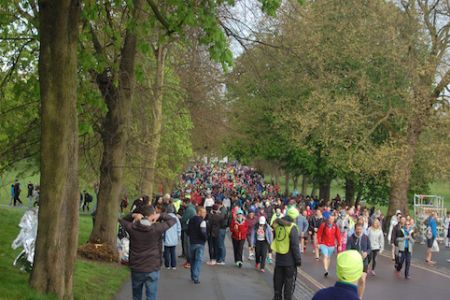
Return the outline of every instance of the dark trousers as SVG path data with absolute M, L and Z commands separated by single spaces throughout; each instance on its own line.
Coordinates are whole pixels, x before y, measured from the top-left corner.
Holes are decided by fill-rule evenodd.
M 408 248 L 405 248 L 405 251 L 399 251 L 398 256 L 396 267 L 396 269 L 399 273 L 403 266 L 403 263 L 405 263 L 405 277 L 409 277 L 409 272 L 411 261 L 411 252 L 409 252 Z
M 265 240 L 263 241 L 256 241 L 255 248 L 255 260 L 258 265 L 258 262 L 261 266 L 261 269 L 264 269 L 265 267 L 266 260 L 268 248 L 268 244 Z
M 238 240 L 232 239 L 233 246 L 234 258 L 235 263 L 238 262 L 242 262 L 243 260 L 242 258 L 243 254 L 243 250 L 245 242 L 245 240 Z
M 166 268 L 170 267 L 175 268 L 176 266 L 176 246 L 164 246 L 164 260 L 165 266 Z
M 274 296 L 273 300 L 281 300 L 283 299 L 287 300 L 291 300 L 294 292 L 297 273 L 297 267 L 295 266 L 284 267 L 280 266 L 276 266 L 274 272 L 274 279 L 273 277 L 274 285 Z M 284 294 L 284 298 L 283 297 Z
M 87 211 L 91 210 L 90 209 L 89 206 L 89 202 L 85 201 L 84 202 L 82 208 L 83 213 L 84 212 L 86 207 Z
M 210 260 L 217 260 L 219 257 L 219 241 L 217 237 L 211 237 L 208 239 L 208 243 Z
M 210 236 L 208 238 L 208 249 L 210 260 L 216 260 L 218 256 L 218 247 L 217 238 Z
M 182 254 L 180 255 L 185 256 L 185 245 L 183 241 L 184 241 L 184 238 L 185 232 L 183 229 L 181 232 L 181 238 L 182 244 L 181 242 L 182 248 Z
M 15 196 L 14 199 L 14 205 L 15 207 L 17 202 L 18 202 L 22 205 L 23 204 L 19 197 L 20 196 Z
M 369 264 L 372 263 L 372 270 L 375 270 L 376 264 L 376 258 L 379 252 L 379 250 L 371 250 L 371 253 L 369 257 Z

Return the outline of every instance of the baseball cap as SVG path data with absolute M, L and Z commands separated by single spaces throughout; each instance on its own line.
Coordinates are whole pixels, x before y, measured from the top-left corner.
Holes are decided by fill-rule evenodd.
M 260 216 L 259 220 L 259 224 L 263 225 L 266 224 L 266 220 L 265 216 Z

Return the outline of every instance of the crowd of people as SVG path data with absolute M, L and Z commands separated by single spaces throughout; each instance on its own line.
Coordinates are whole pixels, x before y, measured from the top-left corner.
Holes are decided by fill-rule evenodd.
M 334 294 L 336 299 L 362 299 L 368 274 L 376 277 L 377 256 L 385 250 L 385 235 L 383 231 L 384 216 L 379 209 L 349 206 L 338 195 L 330 202 L 295 193 L 288 197 L 281 195 L 278 185 L 265 183 L 264 177 L 254 169 L 236 164 L 208 164 L 197 163 L 182 175 L 176 191 L 172 194 L 158 197 L 152 201 L 147 195 L 132 202 L 130 215 L 122 219 L 121 223 L 130 236 L 130 247 L 129 264 L 132 272 L 133 292 L 134 299 L 141 299 L 143 286 L 147 288 L 147 299 L 156 299 L 160 264 L 174 271 L 177 266 L 176 248 L 181 240 L 182 253 L 179 258 L 184 258 L 183 267 L 189 269 L 194 284 L 199 284 L 203 257 L 206 244 L 209 257 L 208 266 L 225 265 L 226 251 L 225 243 L 228 229 L 232 240 L 234 264 L 238 268 L 242 268 L 245 259 L 253 261 L 256 271 L 265 272 L 266 264 L 274 264 L 274 299 L 291 299 L 295 288 L 297 269 L 301 264 L 301 253 L 312 251 L 316 260 L 322 259 L 324 276 L 328 277 L 330 263 L 335 252 L 339 253 L 337 257 L 337 272 L 338 282 L 335 287 L 318 293 L 314 299 L 332 299 L 327 297 Z M 399 211 L 391 220 L 387 235 L 392 248 L 392 257 L 395 270 L 399 278 L 402 268 L 406 279 L 410 277 L 411 257 L 418 232 L 413 218 Z M 426 261 L 433 265 L 431 250 L 437 237 L 436 216 L 433 212 L 427 220 L 427 245 L 430 250 L 427 254 Z M 341 289 L 341 285 L 354 284 L 350 289 Z

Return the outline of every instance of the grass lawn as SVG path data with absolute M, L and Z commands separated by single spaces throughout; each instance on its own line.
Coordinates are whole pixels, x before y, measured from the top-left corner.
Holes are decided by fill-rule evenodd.
M 53 297 L 39 294 L 33 290 L 28 285 L 28 281 L 29 275 L 12 266 L 15 257 L 20 253 L 20 249 L 14 250 L 11 248 L 11 244 L 19 232 L 18 222 L 25 211 L 22 209 L 0 207 L 0 226 L 1 230 L 0 249 L 0 300 L 20 300 L 57 299 Z M 118 264 L 98 263 L 81 259 L 77 259 L 74 277 L 74 298 L 82 300 L 89 299 L 109 300 L 120 288 L 125 279 L 129 277 L 129 272 L 127 268 Z M 92 219 L 88 216 L 80 216 L 80 221 L 79 244 L 85 243 L 92 227 Z

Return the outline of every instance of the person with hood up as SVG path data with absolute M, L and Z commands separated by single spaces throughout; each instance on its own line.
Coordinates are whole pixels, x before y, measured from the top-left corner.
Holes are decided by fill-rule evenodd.
M 274 240 L 271 247 L 276 254 L 274 274 L 273 280 L 274 284 L 274 300 L 279 300 L 283 299 L 287 300 L 291 300 L 294 292 L 297 273 L 297 269 L 301 264 L 301 257 L 299 243 L 299 232 L 295 221 L 299 215 L 297 208 L 292 208 L 287 211 L 287 216 L 275 220 L 273 225 L 274 229 Z
M 359 298 L 356 284 L 359 280 L 363 272 L 363 261 L 359 252 L 355 250 L 348 250 L 338 254 L 336 265 L 336 275 L 338 280 L 333 288 L 331 287 L 319 290 L 311 300 L 327 300 L 331 299 L 336 300 L 359 300 Z
M 175 270 L 176 268 L 176 247 L 181 236 L 181 224 L 178 218 L 175 214 L 172 207 L 168 206 L 164 211 L 170 216 L 176 220 L 176 225 L 167 230 L 164 235 L 164 262 L 166 269 L 170 269 Z
M 273 239 L 273 235 L 271 227 L 267 224 L 265 216 L 260 216 L 259 219 L 258 224 L 256 224 L 252 234 L 253 243 L 255 246 L 255 254 L 256 252 L 255 258 L 256 262 L 255 267 L 258 271 L 260 269 L 264 274 L 265 270 L 265 266 L 268 249 L 272 243 Z
M 162 264 L 162 241 L 163 233 L 176 224 L 176 219 L 166 214 L 157 214 L 152 206 L 148 206 L 141 209 L 140 213 L 134 214 L 134 221 L 129 221 L 125 219 L 118 220 L 128 233 L 130 237 L 130 243 L 129 266 L 131 270 L 131 276 L 133 300 L 141 300 L 144 286 L 146 290 L 146 300 L 156 300 L 158 292 L 158 285 L 160 274 L 160 268 Z
M 232 220 L 231 224 L 230 229 L 232 235 L 232 239 L 234 256 L 234 260 L 237 267 L 241 268 L 243 264 L 243 250 L 247 235 L 248 229 L 248 224 L 243 214 L 243 212 L 240 208 L 237 212 L 236 218 Z

